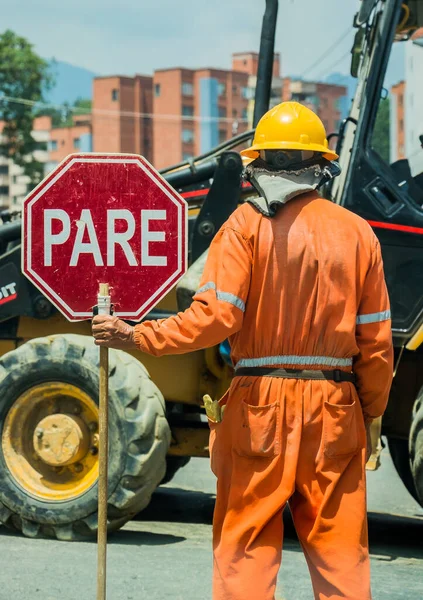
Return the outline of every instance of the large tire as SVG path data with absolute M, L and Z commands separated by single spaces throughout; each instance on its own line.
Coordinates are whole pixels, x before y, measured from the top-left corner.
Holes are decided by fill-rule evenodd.
M 409 446 L 409 440 L 392 437 L 388 437 L 388 446 L 391 457 L 396 470 L 404 485 L 410 494 L 418 501 L 418 499 L 411 469 Z
M 423 386 L 418 395 L 413 408 L 411 430 L 410 428 L 409 447 L 411 466 L 411 471 L 416 492 L 416 499 L 423 507 Z
M 0 358 L 0 428 L 3 443 L 0 449 L 0 522 L 21 531 L 28 537 L 52 536 L 62 540 L 79 540 L 95 534 L 97 527 L 97 480 L 83 493 L 62 501 L 47 501 L 33 493 L 17 480 L 3 451 L 7 434 L 5 423 L 13 406 L 18 406 L 17 401 L 41 384 L 50 385 L 52 381 L 74 386 L 92 399 L 94 408 L 98 403 L 99 352 L 91 337 L 76 335 L 55 335 L 30 341 Z M 135 358 L 122 351 L 111 350 L 109 360 L 109 460 L 108 483 L 108 518 L 110 531 L 118 528 L 149 504 L 152 494 L 163 478 L 166 470 L 166 456 L 170 442 L 170 431 L 165 415 L 165 404 L 162 394 L 150 379 L 146 370 Z

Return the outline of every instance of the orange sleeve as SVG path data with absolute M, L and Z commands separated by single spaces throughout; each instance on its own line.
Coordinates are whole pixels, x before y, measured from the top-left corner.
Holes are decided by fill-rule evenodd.
M 356 338 L 359 354 L 355 357 L 353 368 L 357 378 L 357 385 L 358 393 L 362 406 L 365 421 L 369 422 L 383 414 L 387 405 L 393 374 L 393 352 L 391 326 L 391 317 L 389 299 L 384 276 L 383 265 L 379 242 L 375 237 L 375 244 L 372 255 L 371 263 L 365 280 L 357 317 L 356 332 Z
M 135 343 L 141 351 L 157 356 L 169 354 L 181 354 L 216 345 L 241 329 L 249 289 L 252 261 L 252 251 L 249 241 L 237 230 L 225 226 L 217 234 L 211 245 L 199 290 L 195 294 L 193 302 L 187 310 L 169 318 L 155 321 L 147 321 L 134 327 Z

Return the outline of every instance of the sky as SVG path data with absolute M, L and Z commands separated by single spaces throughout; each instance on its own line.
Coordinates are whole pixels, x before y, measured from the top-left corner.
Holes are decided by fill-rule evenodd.
M 27 38 L 42 57 L 56 59 L 89 69 L 99 75 L 117 74 L 132 75 L 136 73 L 151 74 L 155 69 L 182 66 L 191 68 L 204 67 L 230 68 L 232 52 L 258 51 L 262 18 L 266 0 L 72 0 L 68 2 L 53 0 L 0 0 L 2 5 L 0 31 L 8 28 Z M 352 21 L 360 0 L 279 0 L 279 8 L 275 49 L 282 54 L 282 75 L 301 75 L 306 71 L 306 78 L 323 78 L 333 70 L 348 74 L 353 36 Z M 324 60 L 308 71 L 310 66 L 337 40 L 341 41 Z

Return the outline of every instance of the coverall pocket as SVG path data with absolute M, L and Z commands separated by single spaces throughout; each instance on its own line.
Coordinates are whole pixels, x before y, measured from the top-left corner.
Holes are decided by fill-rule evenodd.
M 270 458 L 275 456 L 279 453 L 280 441 L 278 433 L 279 413 L 279 402 L 260 406 L 250 405 L 242 401 L 241 404 L 241 420 L 238 437 L 238 443 L 235 449 L 239 455 L 249 457 L 257 457 Z
M 327 401 L 324 402 L 323 425 L 323 449 L 326 456 L 334 458 L 351 455 L 357 452 L 359 448 L 359 441 L 357 427 L 356 409 L 357 410 L 356 402 L 353 398 L 351 404 L 333 404 Z

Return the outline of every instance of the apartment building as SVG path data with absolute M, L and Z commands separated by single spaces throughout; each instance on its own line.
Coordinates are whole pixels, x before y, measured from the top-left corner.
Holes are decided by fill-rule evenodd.
M 287 77 L 283 78 L 282 91 L 282 101 L 296 101 L 305 105 L 318 114 L 322 121 L 328 134 L 339 131 L 340 123 L 342 116 L 342 101 L 348 93 L 347 87 L 327 83 L 306 81 Z
M 93 152 L 116 152 L 141 154 L 149 160 L 153 159 L 153 119 L 152 76 L 136 75 L 133 77 L 116 76 L 98 77 L 93 81 L 92 118 Z

